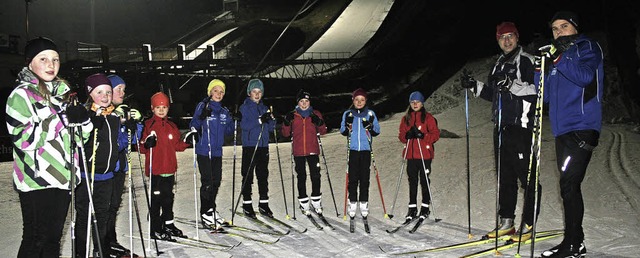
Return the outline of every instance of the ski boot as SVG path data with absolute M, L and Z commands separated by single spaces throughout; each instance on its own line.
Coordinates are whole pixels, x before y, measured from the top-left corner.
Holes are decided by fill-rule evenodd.
M 357 206 L 358 208 L 357 202 L 350 202 L 349 205 L 348 209 L 348 213 L 349 217 L 354 218 L 356 216 Z
M 520 232 L 517 231 L 516 233 L 511 236 L 510 240 L 514 242 L 524 242 L 530 239 L 532 236 L 533 227 L 528 225 L 526 222 L 522 227 L 521 235 L 520 237 Z
M 496 231 L 495 229 L 489 232 L 484 236 L 487 238 L 494 238 L 506 235 L 511 235 L 515 233 L 514 220 L 513 218 L 500 218 L 500 222 L 498 226 L 497 231 L 498 234 L 496 236 Z
M 311 203 L 313 207 L 315 212 L 318 214 L 322 214 L 323 211 L 321 201 L 321 196 L 312 196 L 311 199 Z
M 541 254 L 541 257 L 551 257 L 555 258 L 564 257 L 571 257 L 578 258 L 586 256 L 586 251 L 587 253 L 586 247 L 583 243 L 571 245 L 572 244 L 567 244 L 563 241 L 558 245 L 552 248 L 545 251 Z
M 363 201 L 359 202 L 359 206 L 361 214 L 362 217 L 365 218 L 367 217 L 369 213 L 368 202 L 361 202 Z
M 243 201 L 243 211 L 246 216 L 250 218 L 255 219 L 257 218 L 256 214 L 252 206 L 252 201 L 250 200 L 245 200 L 247 201 Z
M 163 231 L 155 231 L 151 233 L 151 238 L 153 239 L 167 241 L 172 242 L 176 242 L 176 240 L 172 238 L 173 237 L 169 234 Z
M 259 204 L 259 211 L 262 215 L 273 218 L 273 213 L 269 207 L 268 202 L 268 200 L 261 200 Z
M 310 198 L 307 197 L 299 199 L 300 208 L 302 213 L 307 216 L 310 215 L 311 211 L 310 208 L 309 199 Z
M 423 220 L 427 218 L 430 214 L 429 204 L 424 204 L 424 202 L 421 206 L 419 217 Z
M 407 222 L 413 220 L 417 215 L 417 208 L 415 204 L 410 204 L 408 210 L 407 215 L 405 217 L 405 221 Z
M 177 228 L 173 222 L 174 221 L 167 221 L 164 228 L 166 233 L 172 236 L 173 237 L 187 238 L 186 234 L 185 236 L 183 232 L 183 231 Z
M 128 257 L 135 258 L 140 257 L 136 254 L 131 254 L 131 251 L 120 244 L 121 243 L 115 242 L 111 242 L 109 245 L 110 248 L 109 257 L 113 258 Z

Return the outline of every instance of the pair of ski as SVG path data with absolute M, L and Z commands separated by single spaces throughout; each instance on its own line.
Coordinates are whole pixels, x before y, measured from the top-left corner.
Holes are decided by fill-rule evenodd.
M 308 230 L 305 228 L 299 229 L 281 220 L 274 217 L 275 216 L 269 216 L 261 213 L 261 217 L 266 219 L 287 229 L 288 230 L 284 233 L 284 235 L 288 234 L 292 230 L 298 233 L 304 233 Z M 276 232 L 280 232 L 278 230 L 268 223 L 256 217 L 247 216 L 247 215 L 240 211 L 236 211 L 236 214 L 246 218 L 255 223 L 261 226 L 269 229 Z
M 493 254 L 497 251 L 508 249 L 517 246 L 518 242 L 511 241 L 511 235 L 507 235 L 496 238 L 492 238 L 475 240 L 443 246 L 425 249 L 392 253 L 389 253 L 380 246 L 379 247 L 382 252 L 394 255 L 410 255 L 422 253 L 427 253 L 459 249 L 468 248 L 494 243 L 497 241 L 504 241 L 504 244 L 498 246 L 498 250 L 494 247 L 471 254 L 464 257 L 479 257 L 485 255 Z M 563 235 L 563 230 L 550 230 L 546 231 L 541 231 L 536 233 L 535 241 L 540 241 L 545 240 Z M 531 239 L 527 240 L 520 244 L 531 244 Z
M 419 227 L 423 224 L 426 219 L 426 217 L 417 216 L 410 219 L 406 219 L 402 224 L 397 227 L 390 230 L 388 229 L 385 231 L 388 233 L 395 233 L 401 229 L 402 229 L 414 222 L 417 221 L 413 227 L 409 230 L 409 233 L 413 233 L 418 230 Z M 436 222 L 438 221 L 440 220 L 436 220 Z
M 264 231 L 245 227 L 233 225 L 229 224 L 225 222 L 221 228 L 217 228 L 206 225 L 200 228 L 206 230 L 212 234 L 222 234 L 227 235 L 233 237 L 237 237 L 256 242 L 264 244 L 273 244 L 279 241 L 281 236 L 288 234 L 275 231 Z M 237 232 L 230 231 L 225 229 L 231 229 L 239 231 L 243 231 L 252 233 L 276 236 L 276 240 L 272 241 L 266 240 L 262 238 L 258 238 L 245 234 Z M 195 227 L 195 220 L 186 219 L 184 218 L 174 217 L 174 221 L 181 223 L 190 225 Z
M 367 217 L 362 217 L 363 224 L 365 232 L 368 234 L 370 234 L 370 228 Z M 353 217 L 350 216 L 350 222 L 349 231 L 350 233 L 354 233 L 355 231 L 355 216 Z
M 323 230 L 324 228 L 323 226 L 319 224 L 312 214 L 315 214 L 325 226 L 330 228 L 331 230 L 335 230 L 335 227 L 331 224 L 330 224 L 326 218 L 322 213 L 318 213 L 314 211 L 316 210 L 311 210 L 313 211 L 309 211 L 308 214 L 304 214 L 318 230 Z
M 229 244 L 224 244 L 188 237 L 185 236 L 181 237 L 174 237 L 170 240 L 156 239 L 165 242 L 163 243 L 168 243 L 178 245 L 192 247 L 209 250 L 222 251 L 228 251 L 240 245 L 243 242 L 239 242 L 236 244 L 231 245 Z M 149 239 L 142 239 L 137 236 L 133 236 L 134 239 L 139 239 L 143 241 L 147 241 Z

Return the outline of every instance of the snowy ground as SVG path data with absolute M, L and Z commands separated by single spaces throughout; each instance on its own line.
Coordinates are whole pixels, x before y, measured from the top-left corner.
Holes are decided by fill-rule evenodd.
M 241 245 L 227 252 L 208 250 L 161 242 L 157 246 L 164 253 L 161 257 L 384 257 L 391 255 L 380 251 L 394 252 L 425 249 L 469 240 L 469 229 L 473 238 L 478 238 L 494 227 L 496 184 L 491 146 L 492 124 L 489 117 L 490 103 L 480 99 L 469 100 L 471 226 L 468 221 L 465 116 L 464 93 L 453 77 L 427 100 L 427 107 L 435 113 L 444 136 L 457 135 L 461 137 L 441 138 L 436 145 L 436 156 L 432 166 L 432 181 L 433 203 L 431 220 L 412 235 L 405 230 L 390 235 L 384 231 L 400 224 L 406 211 L 407 197 L 406 174 L 402 179 L 395 209 L 392 207 L 402 159 L 400 153 L 403 146 L 396 138 L 401 114 L 397 114 L 381 122 L 382 133 L 374 139 L 374 152 L 380 176 L 387 212 L 396 216 L 392 219 L 385 219 L 383 209 L 373 173 L 370 191 L 370 213 L 371 234 L 366 234 L 359 219 L 355 233 L 348 233 L 348 221 L 343 220 L 346 142 L 344 137 L 334 132 L 322 137 L 339 216 L 337 217 L 325 170 L 322 171 L 325 215 L 337 230 L 317 230 L 296 210 L 297 220 L 286 221 L 297 229 L 308 228 L 306 233 L 293 232 L 283 237 L 276 244 L 263 244 L 236 237 L 209 234 L 201 229 L 199 238 L 219 243 L 232 244 L 241 241 Z M 583 184 L 586 209 L 584 223 L 588 253 L 591 257 L 637 257 L 637 249 L 640 242 L 640 225 L 638 217 L 640 206 L 640 165 L 636 158 L 640 148 L 640 135 L 630 125 L 608 124 L 603 127 L 600 144 L 596 149 Z M 541 172 L 540 178 L 543 188 L 543 199 L 537 230 L 559 229 L 563 227 L 563 216 L 558 184 L 558 174 L 555 164 L 554 144 L 548 122 L 545 117 L 543 133 Z M 21 217 L 17 194 L 11 190 L 11 162 L 3 162 L 0 167 L 5 172 L 0 179 L 7 190 L 0 198 L 3 207 L 0 211 L 0 226 L 5 237 L 0 238 L 0 252 L 7 257 L 16 257 L 21 237 Z M 277 218 L 286 220 L 282 183 L 284 183 L 288 214 L 293 216 L 291 184 L 290 143 L 271 145 L 270 178 L 270 202 Z M 193 149 L 178 154 L 179 167 L 175 206 L 176 217 L 194 218 Z M 231 194 L 237 200 L 241 177 L 239 173 L 240 160 L 237 161 L 235 192 L 232 193 L 232 167 L 233 147 L 226 147 L 223 180 L 217 204 L 223 216 L 230 218 Z M 144 235 L 148 232 L 138 156 L 134 152 L 133 161 L 135 190 L 139 199 Z M 123 206 L 119 218 L 119 241 L 128 246 L 129 225 L 128 194 L 125 193 Z M 487 245 L 475 248 L 424 254 L 418 256 L 443 257 L 456 257 L 493 246 Z M 536 242 L 535 255 L 561 241 L 557 238 L 552 240 Z M 261 227 L 237 215 L 234 224 L 254 228 Z M 63 242 L 63 256 L 70 254 L 70 238 L 67 227 Z M 472 69 L 479 75 L 486 74 L 486 60 L 467 65 L 484 69 Z M 176 224 L 190 236 L 195 237 L 195 227 L 185 224 Z M 279 150 L 284 180 L 281 182 L 276 149 Z M 142 255 L 141 243 L 134 238 L 135 253 Z M 267 235 L 253 234 L 254 237 L 272 241 L 277 239 Z M 511 257 L 517 252 L 514 248 L 503 252 L 505 257 Z M 529 253 L 529 246 L 524 246 L 520 253 L 526 257 Z M 147 256 L 156 256 L 155 250 L 147 249 Z M 257 202 L 257 186 L 254 185 L 254 198 Z M 521 213 L 520 200 L 516 214 Z M 436 217 L 443 221 L 434 223 Z

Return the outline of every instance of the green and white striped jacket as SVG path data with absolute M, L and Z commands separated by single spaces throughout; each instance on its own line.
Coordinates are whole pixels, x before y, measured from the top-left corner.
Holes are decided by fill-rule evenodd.
M 52 96 L 48 102 L 38 91 L 38 78 L 26 67 L 18 74 L 17 86 L 8 97 L 6 109 L 6 120 L 8 131 L 14 144 L 13 153 L 13 178 L 15 187 L 19 191 L 26 192 L 49 188 L 57 188 L 65 190 L 71 190 L 70 184 L 71 164 L 71 141 L 69 129 L 65 126 L 67 122 L 63 111 L 66 107 L 64 100 L 65 94 L 71 89 L 63 80 L 55 80 L 46 84 Z M 82 125 L 82 139 L 76 133 L 76 142 L 87 139 L 94 125 L 88 122 Z M 73 163 L 77 172 L 75 177 L 79 179 L 79 162 L 78 154 L 75 154 Z

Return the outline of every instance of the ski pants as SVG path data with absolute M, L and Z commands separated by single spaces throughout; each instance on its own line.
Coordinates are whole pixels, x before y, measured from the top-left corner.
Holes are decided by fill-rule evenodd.
M 349 150 L 348 179 L 348 184 L 349 202 L 368 202 L 369 193 L 370 177 L 371 155 L 371 151 L 361 151 Z M 359 191 L 359 197 L 358 194 L 358 189 Z
M 581 184 L 585 176 L 588 165 L 592 156 L 592 151 L 598 144 L 599 132 L 592 130 L 581 130 L 579 131 L 573 131 L 556 137 L 555 141 L 556 145 L 556 154 L 558 171 L 560 172 L 560 181 L 559 181 L 564 210 L 564 221 L 565 225 L 564 234 L 565 242 L 572 244 L 578 244 L 583 242 L 584 236 L 582 225 L 584 213 L 584 206 L 581 188 Z
M 93 206 L 95 213 L 95 219 L 97 223 L 98 237 L 95 233 L 95 226 L 92 221 L 87 219 L 90 212 L 89 194 L 86 185 L 88 181 L 84 177 L 81 182 L 76 188 L 75 208 L 77 212 L 75 230 L 76 256 L 85 257 L 87 238 L 87 225 L 90 223 L 92 239 L 93 239 L 94 252 L 98 252 L 98 242 L 102 248 L 103 254 L 108 255 L 108 251 L 106 240 L 107 223 L 108 219 L 113 186 L 113 178 L 102 181 L 93 181 L 93 193 L 91 196 L 93 200 Z
M 258 148 L 247 146 L 249 147 L 243 147 L 242 152 L 242 164 L 241 168 L 243 179 L 243 184 L 242 193 L 244 202 L 252 200 L 253 171 L 255 170 L 255 174 L 258 182 L 259 195 L 260 201 L 268 201 L 268 179 L 269 173 L 268 169 L 269 155 L 269 147 L 258 147 Z M 253 155 L 256 148 L 255 156 Z M 253 163 L 252 160 L 252 155 L 253 157 Z
M 201 183 L 200 194 L 201 205 L 200 212 L 202 214 L 206 213 L 210 209 L 216 210 L 216 203 L 215 203 L 219 188 L 221 184 L 222 174 L 222 157 L 213 157 L 209 160 L 208 156 L 196 155 L 201 177 L 200 178 Z
M 518 179 L 520 182 L 520 186 L 524 191 L 523 222 L 529 225 L 533 225 L 534 219 L 534 205 L 535 197 L 534 192 L 537 191 L 537 200 L 536 217 L 540 212 L 540 207 L 542 191 L 541 186 L 538 179 L 537 190 L 535 188 L 536 176 L 535 159 L 533 164 L 530 161 L 532 137 L 532 130 L 516 125 L 509 125 L 503 128 L 499 157 L 499 214 L 501 218 L 515 218 L 515 212 L 518 194 Z M 530 173 L 529 172 L 529 165 L 533 165 Z M 496 139 L 496 147 L 500 139 Z
M 70 202 L 70 191 L 53 188 L 25 192 L 18 192 L 22 214 L 23 228 L 22 239 L 17 257 L 22 258 L 36 257 L 49 258 L 56 258 L 60 256 L 60 242 L 62 235 Z
M 170 221 L 174 219 L 173 208 L 174 198 L 173 187 L 175 183 L 175 176 L 171 173 L 170 176 L 162 175 L 153 175 L 151 179 L 151 209 L 150 213 L 151 219 L 151 227 L 152 231 L 159 232 L 163 229 L 165 221 Z
M 297 174 L 297 186 L 299 194 L 298 198 L 301 199 L 308 197 L 306 189 L 306 176 L 307 178 L 306 169 L 307 163 L 309 167 L 309 173 L 311 181 L 312 189 L 311 196 L 316 197 L 321 195 L 320 189 L 321 187 L 321 176 L 320 171 L 321 169 L 318 155 L 310 155 L 308 156 L 300 156 L 294 157 L 295 166 L 295 170 Z
M 127 177 L 127 171 L 119 171 L 114 173 L 113 182 L 113 187 L 109 210 L 109 215 L 107 223 L 107 227 L 106 238 L 105 236 L 107 242 L 104 246 L 108 246 L 108 244 L 117 242 L 117 235 L 115 231 L 116 225 L 116 220 L 122 201 L 122 195 L 124 191 L 125 181 Z
M 421 200 L 423 204 L 431 204 L 431 199 L 429 189 L 429 178 L 424 171 L 423 164 L 427 171 L 431 171 L 431 160 L 409 159 L 407 162 L 406 169 L 408 178 L 409 188 L 409 203 L 410 207 L 417 207 L 417 196 L 418 184 L 420 184 L 421 192 Z

